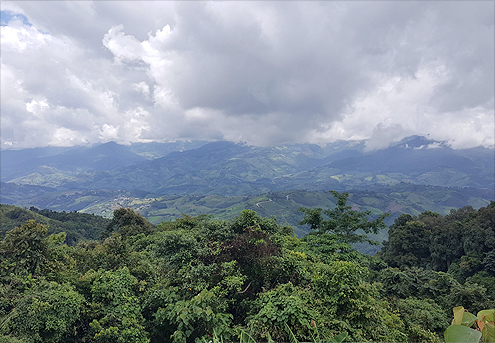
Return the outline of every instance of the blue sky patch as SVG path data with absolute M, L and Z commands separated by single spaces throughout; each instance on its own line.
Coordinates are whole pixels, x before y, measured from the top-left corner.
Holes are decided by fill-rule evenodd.
M 0 14 L 0 20 L 1 26 L 7 26 L 10 21 L 14 19 L 22 20 L 23 24 L 31 26 L 31 25 L 28 20 L 24 15 L 16 13 L 9 11 L 1 11 Z

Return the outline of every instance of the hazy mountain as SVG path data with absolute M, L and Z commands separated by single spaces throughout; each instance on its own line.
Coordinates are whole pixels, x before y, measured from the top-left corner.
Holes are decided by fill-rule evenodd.
M 468 205 L 479 208 L 494 200 L 495 157 L 493 149 L 481 148 L 454 150 L 444 143 L 413 136 L 391 145 L 388 149 L 366 151 L 366 141 L 340 142 L 325 145 L 299 144 L 258 147 L 224 141 L 216 142 L 193 142 L 155 143 L 124 146 L 112 143 L 89 147 L 76 147 L 68 149 L 36 149 L 2 152 L 2 175 L 1 202 L 29 208 L 31 206 L 59 211 L 81 211 L 110 217 L 114 209 L 123 206 L 137 210 L 154 223 L 179 217 L 183 214 L 196 215 L 207 213 L 224 220 L 239 214 L 244 209 L 252 209 L 264 216 L 276 215 L 279 220 L 295 225 L 301 220 L 301 214 L 297 210 L 298 206 L 315 207 L 332 206 L 332 199 L 327 190 L 351 191 L 351 201 L 355 209 L 370 210 L 374 216 L 384 212 L 392 213 L 389 222 L 402 213 L 417 214 L 425 209 L 445 214 L 451 209 Z M 297 228 L 297 233 L 304 234 L 304 228 Z
M 485 149 L 481 148 L 458 150 L 451 149 L 440 142 L 428 141 L 423 138 L 413 137 L 412 139 L 403 141 L 386 149 L 370 152 L 360 156 L 341 159 L 314 170 L 318 178 L 324 178 L 330 169 L 334 175 L 344 175 L 356 182 L 359 177 L 368 182 L 378 182 L 392 184 L 399 182 L 452 187 L 494 188 L 495 155 L 493 149 Z
M 31 174 L 53 172 L 78 172 L 110 170 L 146 160 L 147 159 L 134 153 L 126 146 L 121 145 L 112 142 L 90 147 L 75 147 L 68 149 L 60 149 L 43 148 L 38 150 L 34 149 L 15 151 L 2 151 L 1 159 L 2 163 L 2 180 L 15 179 Z
M 73 148 L 43 147 L 44 148 L 39 148 L 16 150 L 0 150 L 0 162 L 1 176 L 2 180 L 9 180 L 18 176 L 25 171 L 38 167 L 37 162 L 46 157 L 53 156 L 60 154 Z
M 153 143 L 139 143 L 131 145 L 122 145 L 112 142 L 90 146 L 77 146 L 69 148 L 42 148 L 18 150 L 3 150 L 0 155 L 1 163 L 1 179 L 6 182 L 27 183 L 43 185 L 43 177 L 50 178 L 63 179 L 57 185 L 73 182 L 81 182 L 88 181 L 88 177 L 81 178 L 81 174 L 91 174 L 91 179 L 99 177 L 97 172 L 113 170 L 167 155 L 171 152 L 184 150 L 190 148 L 196 148 L 207 143 L 203 141 L 191 142 Z M 52 184 L 52 180 L 48 183 Z
M 164 157 L 112 171 L 97 181 L 84 183 L 83 187 L 108 187 L 114 189 L 124 189 L 129 190 L 138 189 L 160 194 L 181 194 L 199 192 L 203 194 L 214 192 L 218 194 L 236 195 L 258 193 L 285 188 L 285 182 L 278 182 L 278 179 L 299 173 L 308 169 L 324 165 L 336 155 L 337 159 L 352 156 L 361 155 L 362 145 L 348 144 L 341 144 L 322 146 L 310 144 L 298 144 L 282 146 L 256 147 L 228 142 L 211 142 L 199 148 L 181 152 L 174 152 Z
M 164 142 L 135 143 L 132 143 L 129 147 L 131 151 L 135 153 L 148 159 L 153 159 L 162 157 L 167 155 L 170 153 L 178 151 L 184 151 L 198 148 L 208 143 L 208 141 L 197 140 L 193 141 L 186 141 Z
M 494 189 L 494 150 L 486 148 L 454 150 L 444 143 L 413 135 L 382 150 L 366 151 L 366 141 L 340 142 L 325 145 L 299 144 L 258 147 L 223 141 L 217 142 L 155 143 L 126 146 L 110 143 L 89 147 L 77 147 L 52 154 L 29 159 L 30 153 L 24 151 L 8 152 L 6 163 L 2 160 L 2 180 L 11 183 L 47 186 L 68 190 L 104 189 L 134 191 L 143 194 L 248 195 L 295 189 L 320 190 L 366 189 L 374 185 L 394 185 L 405 183 L 451 187 L 465 187 Z M 151 159 L 161 153 L 168 153 L 162 157 Z M 21 157 L 16 161 L 13 157 L 16 153 Z

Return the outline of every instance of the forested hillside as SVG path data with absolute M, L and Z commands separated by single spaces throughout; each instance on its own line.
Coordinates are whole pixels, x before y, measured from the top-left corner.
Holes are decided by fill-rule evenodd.
M 250 196 L 192 195 L 175 195 L 141 198 L 131 192 L 118 192 L 101 190 L 69 195 L 43 198 L 31 204 L 30 209 L 49 208 L 59 211 L 69 210 L 72 216 L 76 216 L 75 209 L 86 203 L 87 205 L 81 212 L 96 214 L 109 218 L 113 215 L 113 209 L 121 207 L 129 207 L 142 215 L 149 221 L 154 224 L 179 218 L 184 214 L 191 216 L 206 214 L 211 215 L 213 219 L 230 220 L 240 215 L 243 210 L 253 210 L 263 217 L 275 217 L 280 225 L 287 223 L 293 227 L 295 234 L 301 237 L 308 233 L 308 225 L 299 225 L 304 215 L 298 208 L 316 206 L 326 210 L 335 206 L 337 200 L 328 192 L 319 192 L 292 190 Z M 469 205 L 476 209 L 488 205 L 493 197 L 493 191 L 465 188 L 461 189 L 405 184 L 393 186 L 376 186 L 368 190 L 354 190 L 349 193 L 349 203 L 354 210 L 369 211 L 374 218 L 386 212 L 390 214 L 384 221 L 390 226 L 401 213 L 417 215 L 425 211 L 430 211 L 445 215 L 453 209 Z M 361 252 L 372 254 L 379 250 L 379 246 L 370 246 L 366 244 L 356 245 Z M 7 229 L 23 224 L 23 221 L 13 222 L 8 218 L 1 217 L 5 211 L 0 211 L 0 218 L 8 224 Z M 387 238 L 387 230 L 383 230 L 372 237 L 380 242 Z M 87 238 L 96 238 L 97 236 L 88 236 L 84 230 L 78 232 Z M 19 218 L 34 218 L 35 212 Z M 74 236 L 77 232 L 68 232 L 68 237 Z M 0 230 L 5 230 L 4 226 L 0 224 Z M 11 188 L 12 184 L 2 184 Z M 15 211 L 26 211 L 19 208 Z M 19 187 L 34 187 L 25 185 Z M 42 212 L 47 214 L 49 209 Z
M 292 226 L 278 224 L 275 219 L 263 217 L 249 209 L 230 220 L 212 219 L 209 215 L 188 216 L 154 225 L 128 207 L 117 209 L 102 231 L 99 239 L 79 241 L 76 245 L 67 246 L 65 233 L 48 234 L 47 225 L 31 220 L 5 233 L 0 243 L 0 341 L 5 342 L 219 342 L 308 341 L 441 342 L 453 318 L 452 307 L 463 306 L 473 313 L 495 306 L 495 202 L 476 210 L 470 207 L 453 210 L 445 216 L 429 211 L 413 215 L 404 214 L 395 219 L 383 251 L 374 256 L 360 254 L 349 244 L 370 240 L 365 234 L 385 230 L 384 217 L 368 217 L 368 212 L 354 211 L 349 202 L 349 194 L 332 192 L 336 205 L 326 210 L 313 205 L 302 208 L 303 222 L 311 227 L 311 232 L 302 238 L 294 237 Z M 68 214 L 47 213 L 61 222 Z
M 184 214 L 195 216 L 202 214 L 210 214 L 219 219 L 232 219 L 246 209 L 254 210 L 263 216 L 276 216 L 279 223 L 289 222 L 300 236 L 306 229 L 297 225 L 303 215 L 296 210 L 300 207 L 317 206 L 328 208 L 335 204 L 333 197 L 326 191 L 288 190 L 261 194 L 237 196 L 225 196 L 217 194 L 201 195 L 151 195 L 137 191 L 120 191 L 102 190 L 68 191 L 47 190 L 42 187 L 2 183 L 2 198 L 9 203 L 16 203 L 22 207 L 48 208 L 57 211 L 76 211 L 84 213 L 92 213 L 106 217 L 111 217 L 115 208 L 122 207 L 129 207 L 140 213 L 154 224 L 175 219 Z M 443 215 L 448 214 L 450 210 L 468 205 L 477 208 L 488 205 L 494 198 L 493 189 L 453 188 L 417 185 L 403 183 L 395 186 L 386 186 L 376 185 L 364 190 L 349 190 L 350 200 L 356 209 L 371 210 L 375 215 L 389 211 L 391 215 L 387 222 L 389 226 L 402 212 L 416 215 L 426 210 L 437 212 Z M 26 200 L 26 193 L 32 194 Z
M 110 221 L 110 219 L 92 214 L 72 212 L 58 212 L 47 209 L 40 210 L 32 206 L 29 210 L 9 205 L 0 204 L 0 232 L 4 233 L 15 228 L 25 223 L 29 220 L 33 220 L 48 227 L 48 234 L 64 232 L 67 234 L 65 242 L 70 245 L 76 244 L 79 240 L 96 239 L 100 238 L 100 234 L 106 227 Z

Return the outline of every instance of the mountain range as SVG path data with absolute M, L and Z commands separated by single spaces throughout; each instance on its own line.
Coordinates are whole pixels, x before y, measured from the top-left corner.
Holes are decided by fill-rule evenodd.
M 385 149 L 367 152 L 365 141 L 338 142 L 324 145 L 300 144 L 258 147 L 224 141 L 214 142 L 187 142 L 136 144 L 126 146 L 111 142 L 95 146 L 66 148 L 48 148 L 1 151 L 1 181 L 21 185 L 34 185 L 70 190 L 79 189 L 106 189 L 136 191 L 155 194 L 195 194 L 246 195 L 292 189 L 322 190 L 329 189 L 343 190 L 351 188 L 365 188 L 377 184 L 391 185 L 405 183 L 451 187 L 494 188 L 494 149 L 478 148 L 459 150 L 450 149 L 445 143 L 430 140 L 413 135 Z
M 421 136 L 412 136 L 381 150 L 367 151 L 366 141 L 340 141 L 329 144 L 297 144 L 260 147 L 230 142 L 185 141 L 123 145 L 112 142 L 97 145 L 66 148 L 43 148 L 1 151 L 1 182 L 0 203 L 29 208 L 49 209 L 57 211 L 77 211 L 111 217 L 114 209 L 130 206 L 155 224 L 185 215 L 208 214 L 220 219 L 234 218 L 244 209 L 254 210 L 263 216 L 276 216 L 281 223 L 287 222 L 295 227 L 295 232 L 300 235 L 307 233 L 307 228 L 297 226 L 302 217 L 299 207 L 332 208 L 334 200 L 327 190 L 348 191 L 353 209 L 370 211 L 373 217 L 389 211 L 388 226 L 402 213 L 418 214 L 426 210 L 446 214 L 452 209 L 469 205 L 478 208 L 485 206 L 495 199 L 495 152 L 493 148 L 452 149 L 444 142 L 433 141 Z
M 402 187 L 407 185 L 445 187 L 449 188 L 479 190 L 480 194 L 477 199 L 494 200 L 495 176 L 495 150 L 491 148 L 452 149 L 444 142 L 433 141 L 421 136 L 411 136 L 380 150 L 366 151 L 366 141 L 339 141 L 329 144 L 296 144 L 259 147 L 225 141 L 210 142 L 204 141 L 182 141 L 163 143 L 143 143 L 122 145 L 112 142 L 91 146 L 80 146 L 68 148 L 53 147 L 18 150 L 1 150 L 1 202 L 25 207 L 38 206 L 60 210 L 85 211 L 104 203 L 116 207 L 118 197 L 141 199 L 156 199 L 166 196 L 190 196 L 253 197 L 268 193 L 299 190 L 314 191 L 328 191 L 371 190 L 383 187 Z

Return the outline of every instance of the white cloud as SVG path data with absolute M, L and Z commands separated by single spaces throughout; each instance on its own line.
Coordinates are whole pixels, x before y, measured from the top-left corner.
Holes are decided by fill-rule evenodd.
M 73 130 L 62 127 L 53 129 L 53 134 L 49 145 L 54 146 L 62 146 L 83 145 L 89 142 L 83 137 L 82 137 L 81 133 Z
M 368 149 L 380 148 L 411 134 L 428 135 L 433 139 L 450 141 L 453 147 L 494 145 L 494 4 L 490 2 L 148 2 L 137 1 L 121 2 L 2 2 L 1 7 L 15 15 L 1 30 L 2 147 L 84 144 L 110 140 L 122 142 L 173 139 L 225 139 L 260 144 L 305 141 L 318 143 L 344 139 L 369 139 Z
M 39 116 L 41 112 L 42 112 L 50 107 L 47 102 L 46 99 L 43 99 L 38 101 L 33 99 L 30 103 L 26 103 L 26 109 L 29 113 L 30 112 L 36 116 Z
M 150 88 L 148 84 L 146 82 L 142 81 L 143 82 L 135 83 L 133 84 L 134 88 L 137 92 L 141 93 L 147 98 L 149 98 L 150 92 Z
M 99 133 L 99 138 L 104 141 L 109 141 L 118 139 L 118 134 L 119 126 L 116 127 L 110 124 L 104 124 L 101 126 L 97 126 Z
M 103 42 L 104 46 L 110 50 L 114 56 L 114 59 L 117 64 L 121 64 L 122 62 L 131 61 L 135 60 L 140 59 L 143 53 L 144 52 L 140 42 L 135 38 L 133 36 L 125 35 L 123 31 L 124 28 L 123 25 L 119 25 L 111 28 L 105 36 L 104 35 Z

